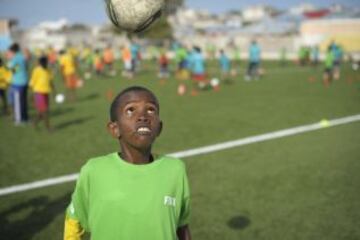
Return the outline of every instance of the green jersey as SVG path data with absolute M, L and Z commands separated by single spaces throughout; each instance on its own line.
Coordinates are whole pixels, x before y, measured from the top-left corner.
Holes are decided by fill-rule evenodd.
M 120 158 L 117 152 L 107 155 L 89 160 L 82 168 L 72 197 L 72 201 L 67 210 L 68 217 L 77 220 L 86 231 L 91 232 L 91 240 L 140 240 L 144 239 L 153 240 L 166 240 L 177 239 L 176 229 L 189 223 L 190 211 L 190 196 L 188 182 L 184 164 L 181 160 L 165 156 L 160 156 L 150 163 L 142 165 L 131 164 Z
M 328 68 L 329 69 L 333 67 L 334 57 L 333 53 L 330 51 L 329 50 L 326 54 L 325 59 L 325 68 Z

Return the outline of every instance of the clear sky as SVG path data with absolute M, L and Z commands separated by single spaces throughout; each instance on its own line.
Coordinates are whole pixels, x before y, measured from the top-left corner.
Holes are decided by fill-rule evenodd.
M 18 19 L 20 26 L 27 27 L 35 25 L 42 21 L 50 20 L 53 21 L 62 18 L 66 18 L 72 22 L 79 22 L 91 24 L 101 24 L 108 21 L 104 8 L 103 0 L 0 0 L 0 17 L 10 17 Z M 186 6 L 197 9 L 206 9 L 214 13 L 219 13 L 234 9 L 238 10 L 247 6 L 257 4 L 271 2 L 272 6 L 282 9 L 297 5 L 305 1 L 301 0 L 273 0 L 273 1 L 257 0 L 186 0 Z M 317 6 L 328 6 L 332 3 L 342 3 L 348 6 L 360 6 L 360 0 L 317 0 L 315 1 L 306 1 Z

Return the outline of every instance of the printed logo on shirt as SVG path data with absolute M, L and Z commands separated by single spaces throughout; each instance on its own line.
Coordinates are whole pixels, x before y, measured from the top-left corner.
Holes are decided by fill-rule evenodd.
M 164 199 L 164 205 L 167 206 L 171 206 L 175 207 L 176 205 L 176 198 L 168 196 L 165 196 Z
M 71 203 L 69 209 L 70 212 L 73 216 L 75 212 L 75 209 L 73 205 L 73 203 Z

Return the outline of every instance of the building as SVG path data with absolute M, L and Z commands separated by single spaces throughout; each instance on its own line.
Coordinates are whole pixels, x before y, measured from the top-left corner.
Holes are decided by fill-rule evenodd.
M 246 22 L 257 22 L 262 20 L 268 17 L 270 17 L 276 14 L 277 12 L 274 8 L 264 5 L 256 5 L 244 9 L 242 12 L 243 21 Z
M 342 46 L 346 52 L 360 52 L 360 18 L 348 18 L 334 19 L 330 18 L 328 19 L 324 19 L 314 20 L 309 20 L 305 21 L 301 24 L 300 31 L 301 36 L 303 44 L 308 45 L 319 45 L 321 50 L 324 51 L 330 42 L 334 41 Z

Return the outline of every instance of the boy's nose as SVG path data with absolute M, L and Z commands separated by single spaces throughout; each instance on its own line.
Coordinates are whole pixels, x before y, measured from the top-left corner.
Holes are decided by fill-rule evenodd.
M 147 117 L 146 113 L 141 113 L 143 114 L 140 114 L 138 118 L 138 122 L 148 122 L 149 120 L 148 115 Z

